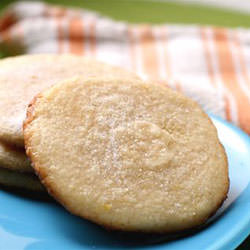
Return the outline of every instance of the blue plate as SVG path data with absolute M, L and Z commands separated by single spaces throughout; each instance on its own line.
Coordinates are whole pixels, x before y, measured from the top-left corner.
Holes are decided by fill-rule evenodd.
M 138 249 L 172 249 L 176 250 L 191 249 L 233 249 L 241 243 L 250 233 L 250 141 L 249 137 L 237 128 L 218 118 L 212 117 L 214 123 L 218 130 L 220 139 L 225 147 L 228 155 L 230 175 L 230 189 L 228 199 L 212 220 L 205 227 L 200 230 L 188 235 L 180 235 L 176 237 L 166 238 L 162 236 L 149 236 L 137 235 L 133 237 L 130 235 L 118 233 L 111 233 L 89 222 L 71 215 L 60 206 L 51 200 L 36 199 L 29 197 L 2 190 L 0 192 L 0 250 L 29 250 L 68 249 L 72 250 L 83 249 L 123 249 L 127 248 Z

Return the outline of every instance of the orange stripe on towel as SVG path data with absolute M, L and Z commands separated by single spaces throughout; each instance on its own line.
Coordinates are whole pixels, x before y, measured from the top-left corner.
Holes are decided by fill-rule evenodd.
M 5 31 L 1 33 L 1 37 L 4 43 L 8 44 L 9 41 L 10 43 L 11 37 L 10 30 L 6 29 L 8 30 L 5 30 Z
M 4 15 L 0 18 L 0 32 L 4 32 L 3 31 L 8 29 L 9 28 L 14 24 L 16 23 L 17 19 L 13 14 L 10 14 L 8 13 Z
M 155 39 L 153 35 L 152 30 L 149 26 L 144 25 L 142 26 L 138 26 L 139 28 L 140 39 L 140 44 L 142 51 L 142 63 L 144 72 L 149 76 L 154 79 L 158 79 L 159 75 L 158 74 L 158 66 L 157 55 Z
M 69 22 L 69 51 L 72 53 L 76 54 L 80 54 L 80 55 L 84 54 L 84 29 L 82 19 L 76 17 L 76 18 L 71 19 Z

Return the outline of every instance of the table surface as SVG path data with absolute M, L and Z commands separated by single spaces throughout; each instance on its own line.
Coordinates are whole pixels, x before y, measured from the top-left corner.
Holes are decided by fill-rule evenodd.
M 209 25 L 228 27 L 250 27 L 250 19 L 249 15 L 229 10 L 218 9 L 211 7 L 207 7 L 199 5 L 185 5 L 177 3 L 145 1 L 139 0 L 84 0 L 86 1 L 78 0 L 45 0 L 44 2 L 74 7 L 86 8 L 97 11 L 102 14 L 113 18 L 117 20 L 124 20 L 133 23 L 152 23 L 156 24 L 163 23 L 194 24 Z M 250 249 L 250 236 L 236 249 L 239 250 L 245 250 Z M 10 0 L 1 0 L 0 5 L 0 11 L 9 4 L 16 1 Z

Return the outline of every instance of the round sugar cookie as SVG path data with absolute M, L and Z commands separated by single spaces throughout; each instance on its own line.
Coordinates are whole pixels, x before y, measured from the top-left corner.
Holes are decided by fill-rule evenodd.
M 23 143 L 22 124 L 26 114 L 26 109 L 28 104 L 36 94 L 57 82 L 76 76 L 80 75 L 85 78 L 98 76 L 113 77 L 120 77 L 125 79 L 130 78 L 134 79 L 138 77 L 124 70 L 89 59 L 83 57 L 65 54 L 63 55 L 54 55 L 29 55 L 13 57 L 0 60 L 0 98 L 1 102 L 0 109 L 0 139 L 10 144 L 14 144 L 23 148 Z
M 35 174 L 26 173 L 22 173 L 5 169 L 5 168 L 0 167 L 0 185 L 2 185 L 6 187 L 13 188 L 21 190 L 24 190 L 37 192 L 41 192 L 45 193 L 46 191 Z
M 30 162 L 26 154 L 24 149 L 15 147 L 11 145 L 9 145 L 5 143 L 0 141 L 0 165 L 3 169 L 4 168 L 14 171 L 29 173 L 33 173 L 33 169 L 30 164 Z
M 26 151 L 31 160 L 36 172 L 51 195 L 73 214 L 86 218 L 107 228 L 117 230 L 159 233 L 175 232 L 195 227 L 205 222 L 221 206 L 227 195 L 229 185 L 227 159 L 223 146 L 219 142 L 216 129 L 208 117 L 195 102 L 165 87 L 140 81 L 118 80 L 105 80 L 101 78 L 89 80 L 79 79 L 58 84 L 37 96 L 30 105 L 24 125 L 24 135 Z

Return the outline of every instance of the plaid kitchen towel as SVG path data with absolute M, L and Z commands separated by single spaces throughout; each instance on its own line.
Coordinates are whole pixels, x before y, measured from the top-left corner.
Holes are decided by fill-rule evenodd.
M 160 83 L 165 84 L 174 89 L 181 92 L 195 100 L 207 111 L 219 116 L 232 122 L 250 134 L 250 30 L 244 29 L 231 29 L 211 27 L 171 25 L 167 24 L 155 26 L 149 25 L 131 25 L 124 22 L 115 21 L 86 10 L 69 9 L 58 6 L 53 6 L 40 2 L 18 2 L 6 9 L 0 19 L 0 47 L 13 53 L 73 53 L 93 57 L 99 60 L 134 71 L 145 80 L 151 79 Z

